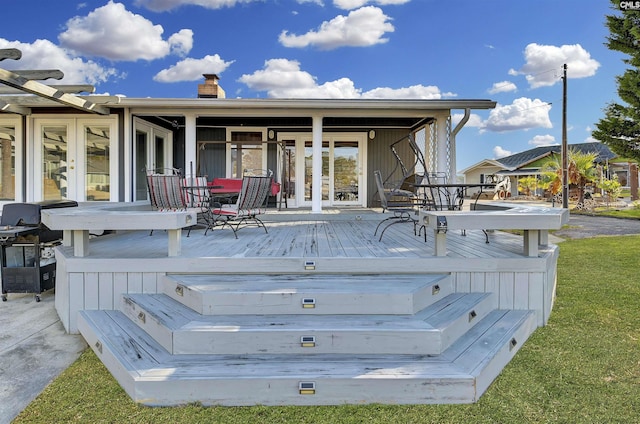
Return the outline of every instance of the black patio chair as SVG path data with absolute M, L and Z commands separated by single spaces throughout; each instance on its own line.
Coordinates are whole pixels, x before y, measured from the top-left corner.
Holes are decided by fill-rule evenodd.
M 237 239 L 237 232 L 241 225 L 253 225 L 264 228 L 266 234 L 268 232 L 267 228 L 257 216 L 266 213 L 266 200 L 271 190 L 272 184 L 272 177 L 270 172 L 266 176 L 244 175 L 241 190 L 234 204 L 224 204 L 217 202 L 211 202 L 211 206 L 206 213 L 206 219 L 208 223 L 205 234 L 216 227 L 221 227 L 228 226 L 233 230 L 235 238 Z
M 394 214 L 382 220 L 377 226 L 374 235 L 375 237 L 382 225 L 387 222 L 380 234 L 379 241 L 381 241 L 385 231 L 392 225 L 399 223 L 412 223 L 414 228 L 414 235 L 417 235 L 417 227 L 418 221 L 415 217 L 417 210 L 417 199 L 415 195 L 406 195 L 393 189 L 385 189 L 381 173 L 379 170 L 375 170 L 374 176 L 383 212 L 388 211 Z M 425 232 L 425 242 L 426 240 L 426 230 Z

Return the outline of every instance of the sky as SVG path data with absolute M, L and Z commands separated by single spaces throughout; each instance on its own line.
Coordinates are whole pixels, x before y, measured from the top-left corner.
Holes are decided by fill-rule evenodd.
M 0 69 L 58 69 L 64 72 L 64 79 L 45 83 L 95 85 L 95 94 L 119 95 L 136 98 L 195 98 L 204 73 L 216 73 L 228 98 L 282 98 L 489 99 L 497 102 L 496 109 L 476 112 L 457 136 L 457 170 L 461 170 L 485 159 L 495 159 L 543 145 L 562 143 L 563 65 L 567 64 L 567 139 L 569 144 L 595 141 L 590 135 L 608 103 L 619 102 L 615 77 L 624 73 L 623 55 L 605 47 L 608 31 L 604 16 L 620 13 L 604 0 L 160 0 L 22 0 L 3 3 L 0 48 L 18 48 L 23 52 L 20 61 L 3 60 Z M 453 124 L 461 119 L 462 111 L 453 111 Z

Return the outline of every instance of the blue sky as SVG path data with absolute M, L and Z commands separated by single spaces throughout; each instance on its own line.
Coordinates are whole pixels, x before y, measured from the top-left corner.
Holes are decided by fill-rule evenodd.
M 590 134 L 608 102 L 618 101 L 614 76 L 624 73 L 623 55 L 606 49 L 605 15 L 617 12 L 604 0 L 242 0 L 100 0 L 80 2 L 69 0 L 25 0 L 3 3 L 3 24 L 0 28 L 0 48 L 17 47 L 24 53 L 21 61 L 4 60 L 0 66 L 6 69 L 60 69 L 66 74 L 63 80 L 50 83 L 95 85 L 97 94 L 124 95 L 130 97 L 195 97 L 203 73 L 217 73 L 228 98 L 371 98 L 492 99 L 499 103 L 494 111 L 477 111 L 457 137 L 457 167 L 459 171 L 485 158 L 497 158 L 544 144 L 560 144 L 562 139 L 562 64 L 568 64 L 567 126 L 569 144 L 593 141 Z M 455 111 L 454 121 L 462 111 Z

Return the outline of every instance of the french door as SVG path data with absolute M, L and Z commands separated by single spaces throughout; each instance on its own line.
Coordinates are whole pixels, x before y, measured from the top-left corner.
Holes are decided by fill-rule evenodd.
M 34 148 L 33 152 L 34 162 L 34 188 L 33 199 L 38 200 L 53 200 L 68 199 L 80 201 L 112 201 L 117 200 L 118 175 L 117 164 L 116 122 L 115 118 L 95 119 L 43 119 L 34 120 Z
M 322 152 L 322 186 L 321 193 L 323 206 L 360 205 L 365 205 L 365 195 L 366 191 L 364 175 L 366 171 L 364 160 L 366 156 L 366 135 L 357 133 L 328 133 L 323 135 Z M 285 170 L 284 193 L 287 197 L 288 206 L 308 207 L 312 205 L 313 187 L 313 155 L 312 142 L 309 134 L 282 134 L 280 139 L 286 147 L 283 157 Z
M 134 183 L 135 189 L 135 200 L 146 200 L 148 197 L 148 192 L 146 178 L 147 171 L 152 171 L 156 173 L 168 173 L 173 164 L 172 147 L 172 136 L 171 132 L 161 127 L 153 125 L 137 118 L 134 122 L 134 159 L 133 157 L 135 181 Z

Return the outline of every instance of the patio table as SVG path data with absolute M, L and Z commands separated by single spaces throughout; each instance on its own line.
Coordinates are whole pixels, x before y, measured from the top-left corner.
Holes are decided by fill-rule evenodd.
M 496 184 L 482 183 L 446 183 L 444 184 L 411 184 L 417 189 L 423 188 L 431 190 L 431 196 L 434 202 L 433 207 L 437 210 L 461 210 L 467 190 L 473 188 L 479 188 L 480 190 L 475 197 L 473 205 L 473 209 L 476 206 L 480 196 L 485 188 L 494 188 Z M 438 197 L 436 198 L 436 193 Z

